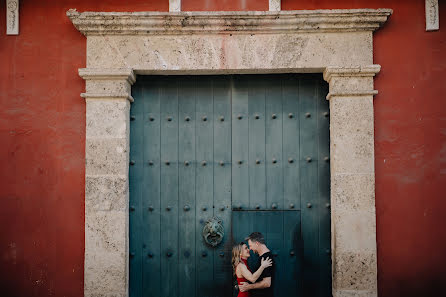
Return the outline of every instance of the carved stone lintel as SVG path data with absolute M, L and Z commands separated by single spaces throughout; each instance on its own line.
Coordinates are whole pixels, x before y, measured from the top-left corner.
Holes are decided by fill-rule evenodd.
M 426 27 L 426 31 L 432 31 L 439 30 L 439 7 L 438 0 L 425 0 L 425 7 Z
M 273 33 L 324 32 L 339 32 L 374 31 L 382 25 L 392 13 L 392 9 L 317 10 L 281 11 L 217 12 L 134 12 L 86 12 L 80 13 L 74 9 L 67 10 L 67 15 L 78 30 L 85 35 L 148 35 L 215 34 L 224 33 L 228 34 Z
M 6 23 L 7 31 L 7 35 L 18 35 L 19 33 L 19 0 L 7 0 L 6 3 L 6 12 L 7 16 L 6 17 L 7 21 Z

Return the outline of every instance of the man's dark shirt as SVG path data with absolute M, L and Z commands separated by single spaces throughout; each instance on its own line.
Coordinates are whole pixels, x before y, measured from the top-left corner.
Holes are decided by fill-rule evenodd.
M 273 297 L 274 295 L 275 273 L 275 264 L 273 256 L 271 252 L 268 252 L 263 254 L 263 255 L 259 257 L 258 262 L 256 266 L 256 270 L 252 270 L 254 272 L 260 267 L 262 258 L 266 259 L 268 257 L 273 261 L 271 266 L 264 269 L 261 275 L 256 282 L 256 283 L 261 282 L 263 278 L 267 277 L 271 277 L 271 286 L 268 288 L 258 289 L 254 289 L 249 291 L 251 296 L 254 297 Z

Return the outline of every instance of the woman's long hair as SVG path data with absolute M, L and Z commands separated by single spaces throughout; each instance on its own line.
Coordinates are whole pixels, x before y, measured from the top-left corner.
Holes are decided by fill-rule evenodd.
M 237 265 L 241 262 L 241 257 L 243 245 L 246 243 L 242 242 L 241 243 L 234 245 L 233 249 L 232 250 L 232 261 L 233 273 L 235 277 L 236 275 L 236 269 Z

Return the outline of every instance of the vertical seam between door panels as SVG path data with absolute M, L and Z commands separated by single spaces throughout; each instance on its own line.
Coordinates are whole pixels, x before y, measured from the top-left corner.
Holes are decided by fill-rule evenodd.
M 161 256 L 162 252 L 161 247 L 162 246 L 161 241 L 161 226 L 162 221 L 161 216 L 161 189 L 162 181 L 161 168 L 161 164 L 162 138 L 161 131 L 162 133 L 161 124 L 161 115 L 162 111 L 161 98 L 161 91 L 163 84 L 158 84 L 157 93 L 158 97 L 159 111 L 159 123 L 160 121 L 159 128 L 159 159 L 158 163 L 159 169 L 159 175 L 160 179 L 159 184 L 159 194 L 158 198 L 159 202 L 159 210 L 158 208 L 159 216 L 159 224 L 160 228 L 159 243 L 159 253 L 160 261 L 159 270 L 159 274 L 162 278 L 162 269 Z M 160 292 L 161 290 L 161 284 L 160 286 Z
M 285 249 L 284 245 L 285 241 L 285 223 L 284 225 L 285 219 L 285 193 L 284 189 L 285 185 L 285 179 L 283 166 L 283 162 L 280 162 L 282 169 L 282 210 L 283 208 L 282 215 L 282 254 L 284 254 L 284 249 Z M 284 159 L 284 155 L 283 150 L 284 144 L 283 146 L 284 139 L 283 134 L 284 136 L 283 127 L 283 100 L 284 102 L 283 95 L 283 82 L 285 78 L 283 77 L 285 76 L 280 76 L 280 86 L 281 112 L 281 116 L 280 117 L 282 126 L 281 129 L 282 135 L 281 139 L 282 143 L 281 145 L 282 149 L 282 154 L 281 159 L 283 160 Z M 283 270 L 284 274 L 282 275 L 285 276 L 286 271 Z
M 283 117 L 283 113 L 284 115 L 283 108 L 283 103 L 284 99 L 283 92 L 284 94 L 283 85 L 284 77 L 280 76 L 280 85 L 281 105 L 281 110 L 280 117 L 281 121 L 282 143 L 281 147 L 282 149 L 281 158 L 280 162 L 282 170 L 282 201 L 283 205 L 282 208 L 285 209 L 285 171 L 283 163 L 284 155 L 284 136 Z
M 197 94 L 196 81 L 195 77 L 192 78 L 193 88 L 192 87 L 193 91 L 192 90 L 194 101 L 193 117 L 194 127 L 194 181 L 194 228 L 195 230 L 194 235 L 194 239 L 193 243 L 194 249 L 193 248 L 194 254 L 194 272 L 195 276 L 194 281 L 195 294 L 197 295 L 197 276 L 196 253 L 196 239 L 197 241 L 196 235 L 197 211 L 196 188 L 196 174 L 197 170 L 196 141 L 197 136 L 196 133 L 196 122 L 197 124 L 196 117 L 196 110 Z
M 251 87 L 251 81 L 249 80 L 243 80 L 243 83 L 246 83 L 247 89 L 248 98 L 247 99 L 247 114 L 246 116 L 248 124 L 248 133 L 247 137 L 248 143 L 247 153 L 248 151 L 247 157 L 248 181 L 247 179 L 248 187 L 248 210 L 250 205 L 251 199 L 251 189 L 250 184 L 251 186 L 250 179 L 250 145 L 251 147 L 250 139 L 249 134 L 250 136 L 250 104 L 249 106 L 251 90 L 250 85 Z
M 300 121 L 301 119 L 300 115 L 301 109 L 301 96 L 300 92 L 301 88 L 301 77 L 299 76 L 297 80 L 297 91 L 298 95 L 297 100 L 297 113 L 296 117 L 297 117 L 298 128 L 299 134 L 298 144 L 299 164 L 301 159 L 302 154 L 301 150 L 302 146 L 301 139 L 301 129 L 302 129 Z M 301 169 L 299 165 L 298 174 L 298 183 L 299 187 L 298 191 L 300 206 L 301 211 L 302 209 L 302 194 L 301 190 L 302 186 L 301 181 Z
M 195 290 L 196 296 L 197 294 L 198 272 L 197 266 L 198 268 L 197 261 L 197 248 L 196 244 L 197 238 L 196 236 L 197 232 L 197 202 L 196 198 L 197 194 L 197 185 L 196 181 L 197 167 L 197 157 L 196 153 L 197 145 L 197 114 L 196 110 L 197 106 L 197 96 L 198 88 L 196 88 L 196 81 L 194 76 L 192 80 L 194 84 L 194 114 L 193 118 L 194 122 L 194 144 L 195 142 L 194 149 L 194 181 L 195 179 L 194 189 L 195 205 L 194 203 L 195 208 L 194 223 L 195 230 L 194 235 L 194 243 L 195 247 L 194 250 L 195 280 L 194 278 L 195 285 L 194 283 Z
M 231 201 L 229 205 L 229 210 L 231 213 L 230 219 L 231 233 L 231 239 L 232 237 L 232 195 L 233 191 L 232 186 L 232 180 L 233 176 L 232 173 L 233 169 L 232 150 L 232 136 L 233 138 L 232 131 L 232 120 L 233 122 L 232 115 L 232 97 L 234 90 L 234 81 L 235 75 L 231 75 L 231 80 L 229 85 L 230 87 L 230 93 L 229 91 L 230 97 L 231 110 L 230 112 L 231 126 L 229 127 L 231 132 L 231 177 Z M 232 280 L 231 282 L 231 288 L 232 286 Z M 232 258 L 232 253 L 231 256 Z
M 215 115 L 214 94 L 214 87 L 215 77 L 211 77 L 211 90 L 212 94 L 211 98 L 212 102 L 212 116 L 211 114 L 212 122 L 212 164 L 212 177 L 213 181 L 212 186 L 212 216 L 214 216 L 215 194 L 215 141 Z M 213 280 L 215 283 L 215 261 L 214 252 L 212 251 L 213 252 L 208 254 L 212 254 L 212 265 L 213 269 L 212 272 L 213 276 Z
M 140 89 L 140 99 L 142 102 L 142 121 L 143 119 L 142 128 L 142 135 L 143 147 L 144 145 L 145 134 L 144 115 L 144 111 L 145 113 L 144 107 L 145 99 L 143 95 L 146 94 L 144 85 Z M 141 220 L 142 224 L 140 225 L 143 225 L 145 216 L 144 213 L 144 206 L 143 208 L 144 202 L 144 195 L 142 195 L 141 200 L 139 208 L 141 210 Z M 143 185 L 146 178 L 145 179 L 146 170 L 144 170 L 145 158 L 145 151 L 143 148 L 142 161 L 142 177 Z M 144 281 L 144 255 L 141 251 L 141 269 L 142 281 L 143 279 Z M 141 291 L 144 292 L 144 285 L 143 281 L 141 283 Z M 143 245 L 142 250 L 143 252 L 144 250 L 144 245 Z M 143 244 L 144 244 L 144 235 L 143 237 Z M 145 192 L 142 188 L 142 192 L 144 193 Z
M 265 85 L 268 86 L 268 84 L 262 84 L 263 92 L 263 97 L 264 103 L 263 107 L 264 121 L 264 125 L 263 129 L 264 133 L 264 153 L 263 158 L 264 170 L 264 174 L 265 180 L 264 178 L 265 188 L 265 194 L 264 199 L 266 208 L 267 210 L 267 205 L 268 201 L 267 196 L 268 198 L 268 192 L 267 171 L 267 164 L 266 160 L 267 158 L 267 148 L 266 144 L 267 142 L 266 138 L 267 122 L 267 118 L 266 114 L 267 110 L 266 106 L 267 104 L 267 91 Z M 274 84 L 274 80 L 272 80 L 273 82 Z
M 321 285 L 321 278 L 322 268 L 320 264 L 321 262 L 321 244 L 320 240 L 321 232 L 321 223 L 320 225 L 321 217 L 322 203 L 320 195 L 320 174 L 319 170 L 320 162 L 320 132 L 319 127 L 320 129 L 319 110 L 319 100 L 321 100 L 319 96 L 319 86 L 320 88 L 319 81 L 315 81 L 314 85 L 316 89 L 315 93 L 316 107 L 316 116 L 315 114 L 316 122 L 317 146 L 317 161 L 318 159 L 316 173 L 317 181 L 316 180 L 317 189 L 317 207 L 318 213 L 317 211 L 318 229 L 318 252 L 317 254 L 319 263 L 318 267 L 319 267 L 318 279 L 319 289 L 318 295 L 320 296 L 321 290 L 320 283 Z
M 178 91 L 179 87 L 179 80 L 176 79 L 175 82 L 176 95 L 177 115 L 177 163 L 177 217 L 177 267 L 181 267 L 180 266 L 180 234 L 179 226 L 180 218 L 180 179 L 179 168 L 180 164 L 179 155 L 180 148 L 179 133 L 179 115 L 180 113 L 179 108 L 180 108 Z M 177 284 L 179 290 L 179 269 L 177 268 L 177 274 L 176 272 L 177 280 Z M 179 293 L 177 290 L 177 294 Z
M 299 165 L 298 172 L 298 184 L 299 210 L 300 208 L 299 219 L 300 222 L 299 227 L 300 238 L 299 248 L 301 264 L 299 271 L 302 272 L 303 277 L 304 254 L 304 250 L 305 248 L 303 238 L 303 210 L 302 206 L 301 187 L 301 165 Z M 297 112 L 296 112 L 298 119 L 298 157 L 299 163 L 301 163 L 301 146 L 302 148 L 301 140 L 301 136 L 300 113 L 300 106 L 301 96 L 300 92 L 301 88 L 300 84 L 301 82 L 301 77 L 297 76 L 296 82 L 297 90 Z M 302 286 L 300 289 L 303 290 Z

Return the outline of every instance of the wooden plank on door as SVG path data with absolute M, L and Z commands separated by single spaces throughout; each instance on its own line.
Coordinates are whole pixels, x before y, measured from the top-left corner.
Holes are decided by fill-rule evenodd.
M 179 149 L 178 153 L 179 167 L 179 246 L 179 265 L 178 269 L 179 279 L 179 287 L 178 296 L 195 296 L 196 292 L 196 281 L 195 250 L 196 241 L 195 234 L 195 214 L 196 210 L 195 199 L 195 172 L 196 168 L 195 155 L 195 125 L 196 121 L 195 116 L 195 89 L 196 77 L 178 77 L 179 91 Z
M 130 249 L 130 256 L 129 265 L 131 269 L 129 277 L 129 282 L 132 284 L 130 293 L 136 295 L 142 293 L 142 264 L 143 260 L 142 235 L 142 189 L 143 167 L 143 153 L 142 149 L 143 129 L 142 109 L 131 109 L 131 120 L 130 132 L 131 138 L 134 139 L 138 146 L 133 148 L 129 169 L 130 186 L 131 190 L 129 193 L 129 224 L 130 234 L 129 239 L 131 248 Z M 136 98 L 141 99 L 142 97 L 142 89 L 135 86 L 133 93 Z
M 178 259 L 179 255 L 178 246 L 178 93 L 176 80 L 169 78 L 164 78 L 162 81 L 161 119 L 160 117 L 161 125 L 161 226 L 166 226 L 161 234 L 161 277 L 163 284 L 161 287 L 162 296 L 178 296 Z
M 301 205 L 300 199 L 299 168 L 299 148 L 300 144 L 299 127 L 299 83 L 298 76 L 291 75 L 283 78 L 282 83 L 283 109 L 282 115 L 283 123 L 283 153 L 284 199 L 284 209 L 300 209 Z
M 267 199 L 266 208 L 283 209 L 287 207 L 283 202 L 283 164 L 288 161 L 283 158 L 282 152 L 283 150 L 283 129 L 282 122 L 283 118 L 282 103 L 282 76 L 277 75 L 275 76 L 267 76 L 264 81 L 265 89 L 266 112 L 265 119 L 266 163 L 266 183 Z
M 264 209 L 267 207 L 266 202 L 266 184 L 265 161 L 265 88 L 261 79 L 257 79 L 253 76 L 250 76 L 249 89 L 249 100 L 248 105 L 249 111 L 249 132 L 248 136 L 249 142 L 249 169 L 250 209 Z
M 161 253 L 160 249 L 161 235 L 160 216 L 161 212 L 160 189 L 160 149 L 161 145 L 160 140 L 160 91 L 159 80 L 151 78 L 150 80 L 141 78 L 143 87 L 143 95 L 141 99 L 143 103 L 144 137 L 142 149 L 144 157 L 143 168 L 143 226 L 141 235 L 143 239 L 143 275 L 142 296 L 158 297 L 161 293 Z
M 304 243 L 304 277 L 303 281 L 305 294 L 317 295 L 319 290 L 318 286 L 319 280 L 319 214 L 320 204 L 318 200 L 318 167 L 317 116 L 317 80 L 312 77 L 307 76 L 299 80 L 299 103 L 300 139 L 300 179 L 302 211 L 302 235 Z
M 256 230 L 262 230 L 265 228 L 258 228 L 260 229 L 255 228 L 254 224 L 256 212 L 254 211 L 233 211 L 231 216 L 232 218 L 232 234 L 233 240 L 235 244 L 243 243 L 247 244 L 246 237 Z
M 318 140 L 319 155 L 318 160 L 318 199 L 320 203 L 319 220 L 319 255 L 320 277 L 319 284 L 320 292 L 319 296 L 324 297 L 331 296 L 331 229 L 330 194 L 330 174 L 329 129 L 329 101 L 325 98 L 328 93 L 328 85 L 320 78 L 317 88 L 317 102 Z
M 224 228 L 228 232 L 230 228 L 231 190 L 231 97 L 230 89 L 231 85 L 231 77 L 227 76 L 218 76 L 213 78 L 213 100 L 214 104 L 213 108 L 214 142 L 214 201 L 213 205 L 214 213 L 214 217 L 220 219 Z M 215 296 L 227 296 L 231 294 L 231 262 L 230 243 L 228 233 L 226 233 L 222 241 L 218 246 L 214 248 L 214 288 Z
M 268 225 L 267 227 L 268 222 L 267 220 L 269 211 L 248 211 L 250 214 L 249 228 L 246 231 L 245 238 L 253 232 L 260 232 L 265 238 L 267 241 L 268 231 Z M 258 269 L 258 260 L 259 256 L 251 251 L 251 255 L 247 262 L 249 266 L 253 272 Z
M 283 252 L 285 260 L 283 264 L 283 272 L 281 279 L 278 283 L 282 283 L 283 291 L 287 293 L 282 296 L 302 296 L 301 292 L 302 284 L 302 272 L 303 244 L 301 236 L 301 222 L 300 211 L 287 211 L 283 213 L 284 243 L 284 247 Z
M 196 111 L 195 115 L 196 121 L 196 160 L 197 164 L 196 175 L 196 271 L 196 291 L 201 296 L 211 296 L 214 294 L 213 283 L 213 273 L 214 269 L 213 256 L 213 252 L 211 248 L 205 244 L 202 235 L 203 227 L 207 220 L 213 216 L 213 182 L 214 162 L 213 155 L 214 151 L 213 144 L 213 104 L 212 77 L 202 77 L 197 81 L 196 90 Z
M 266 240 L 268 248 L 270 249 L 273 255 L 276 267 L 274 282 L 274 289 L 276 296 L 281 296 L 281 288 L 287 285 L 282 282 L 284 275 L 284 271 L 283 269 L 288 259 L 285 254 L 283 248 L 284 235 L 283 216 L 284 211 L 271 211 L 267 212 L 265 220 L 267 227 Z
M 249 153 L 248 149 L 249 145 L 249 140 L 247 136 L 249 132 L 248 102 L 249 90 L 249 79 L 245 76 L 234 76 L 232 82 L 233 83 L 232 90 L 232 207 L 238 209 L 240 206 L 243 209 L 249 209 Z
M 250 211 L 233 211 L 231 215 L 232 225 L 231 234 L 234 244 L 238 244 L 242 242 L 246 243 L 245 238 L 252 232 L 253 228 L 253 222 L 254 212 Z M 238 295 L 239 291 L 234 287 L 232 296 L 235 297 Z M 253 268 L 253 263 L 248 259 L 248 266 Z M 234 275 L 233 282 L 236 285 L 236 279 Z M 251 257 L 254 255 L 251 251 Z

